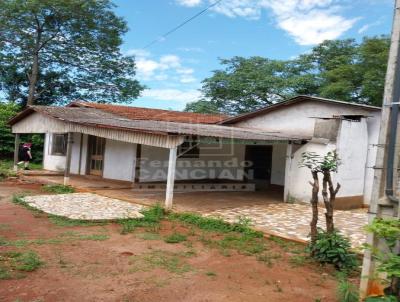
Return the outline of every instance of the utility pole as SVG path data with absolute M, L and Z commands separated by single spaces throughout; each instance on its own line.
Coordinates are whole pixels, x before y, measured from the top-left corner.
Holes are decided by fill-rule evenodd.
M 395 147 L 400 140 L 397 136 L 398 121 L 400 98 L 400 0 L 396 0 L 395 3 L 391 43 L 386 76 L 379 137 L 377 150 L 377 154 L 375 166 L 373 187 L 368 217 L 368 222 L 371 223 L 375 218 L 388 217 L 392 218 L 396 217 L 400 219 L 399 204 L 397 185 L 398 179 L 397 174 L 399 149 Z M 372 289 L 375 289 L 380 286 L 379 282 L 372 279 L 376 274 L 376 265 L 370 251 L 366 249 L 364 256 L 361 281 L 360 286 L 361 297 L 363 298 L 369 295 Z M 380 249 L 378 240 L 372 234 L 368 234 L 367 243 L 375 249 Z

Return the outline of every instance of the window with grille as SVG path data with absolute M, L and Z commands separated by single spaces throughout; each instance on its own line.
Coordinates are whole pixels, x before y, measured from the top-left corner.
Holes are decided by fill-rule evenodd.
M 66 155 L 67 143 L 67 134 L 52 134 L 51 139 L 51 147 L 50 154 L 53 155 Z
M 198 140 L 197 136 L 188 136 L 190 137 L 186 137 L 186 139 L 178 148 L 178 156 L 181 158 L 199 158 L 200 154 L 200 150 L 198 144 Z

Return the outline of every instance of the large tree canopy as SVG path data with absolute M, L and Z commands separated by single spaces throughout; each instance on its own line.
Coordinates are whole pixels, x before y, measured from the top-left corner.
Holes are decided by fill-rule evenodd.
M 389 37 L 384 36 L 380 37 L 366 38 L 359 44 L 353 39 L 326 41 L 315 47 L 308 53 L 288 61 L 275 60 L 259 57 L 252 57 L 248 58 L 236 57 L 221 60 L 222 68 L 214 71 L 212 76 L 204 80 L 201 90 L 203 98 L 197 102 L 189 103 L 185 109 L 188 111 L 208 113 L 213 112 L 219 112 L 233 114 L 248 112 L 264 106 L 279 102 L 299 94 L 313 95 L 346 101 L 381 106 L 384 82 L 389 48 Z
M 113 5 L 109 0 L 0 0 L 0 92 L 6 95 L 9 101 L 25 104 L 49 104 L 55 102 L 65 102 L 69 100 L 78 98 L 101 102 L 130 102 L 138 96 L 143 88 L 135 78 L 135 65 L 133 57 L 123 57 L 120 51 L 122 36 L 127 30 L 127 24 L 112 11 Z

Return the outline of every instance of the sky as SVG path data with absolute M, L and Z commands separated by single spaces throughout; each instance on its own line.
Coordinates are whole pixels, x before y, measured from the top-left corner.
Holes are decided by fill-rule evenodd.
M 188 102 L 195 101 L 200 97 L 201 80 L 212 75 L 212 71 L 220 67 L 219 58 L 261 56 L 273 59 L 290 59 L 308 51 L 315 45 L 327 39 L 354 38 L 359 41 L 364 37 L 390 33 L 392 23 L 394 0 L 223 0 L 203 14 L 164 39 L 162 35 L 216 1 L 217 0 L 115 0 L 115 13 L 127 20 L 129 31 L 124 37 L 122 52 L 127 55 L 135 55 L 137 66 L 137 77 L 147 88 L 138 99 L 134 101 L 133 106 L 178 110 L 182 110 Z M 146 48 L 154 40 L 158 41 Z

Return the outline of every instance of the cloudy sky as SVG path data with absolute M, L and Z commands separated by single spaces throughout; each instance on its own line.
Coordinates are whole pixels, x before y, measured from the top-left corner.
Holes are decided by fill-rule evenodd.
M 307 51 L 314 45 L 326 39 L 351 38 L 361 40 L 363 36 L 371 36 L 390 33 L 394 0 L 224 0 L 199 17 L 164 39 L 159 39 L 163 34 L 217 0 L 116 0 L 116 12 L 127 20 L 130 29 L 124 40 L 123 51 L 127 54 L 135 54 L 137 62 L 137 75 L 140 81 L 149 88 L 133 105 L 137 106 L 180 110 L 184 108 L 185 104 L 198 98 L 202 80 L 219 67 L 218 58 L 229 58 L 233 56 L 261 56 L 278 59 L 288 59 Z M 155 40 L 159 41 L 144 50 L 144 47 Z

